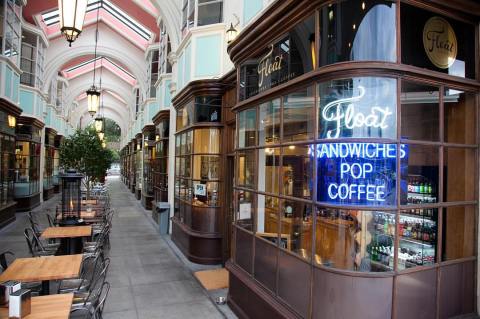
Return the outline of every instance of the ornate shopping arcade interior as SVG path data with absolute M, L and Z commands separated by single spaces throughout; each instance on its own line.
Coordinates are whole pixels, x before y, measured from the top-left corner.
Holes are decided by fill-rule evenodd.
M 480 27 L 480 2 L 469 0 L 0 0 L 0 317 L 29 317 L 25 311 L 44 319 L 46 309 L 55 309 L 59 318 L 222 318 L 433 318 L 477 318 L 480 308 L 479 255 Z

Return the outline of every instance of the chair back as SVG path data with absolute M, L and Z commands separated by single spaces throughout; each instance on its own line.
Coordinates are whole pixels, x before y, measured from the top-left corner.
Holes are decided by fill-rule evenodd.
M 14 258 L 15 254 L 10 251 L 5 251 L 0 254 L 0 268 L 2 271 L 2 272 L 6 270 L 8 268 L 9 264 L 8 260 L 7 259 L 7 255 L 9 255 L 13 257 Z
M 94 318 L 97 319 L 101 319 L 106 300 L 108 296 L 110 288 L 110 283 L 105 281 L 102 285 L 97 306 L 95 307 L 94 314 Z
M 54 227 L 55 226 L 55 222 L 53 218 L 50 214 L 46 213 L 46 216 L 50 227 Z
M 33 230 L 29 229 L 31 228 L 26 228 L 24 231 L 24 235 L 26 239 L 29 250 L 30 254 L 31 252 L 32 257 L 36 257 L 38 255 L 34 247 L 33 238 Z

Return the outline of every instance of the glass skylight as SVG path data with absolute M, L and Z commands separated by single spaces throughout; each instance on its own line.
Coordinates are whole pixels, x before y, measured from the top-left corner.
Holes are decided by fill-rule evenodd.
M 96 10 L 100 7 L 106 11 L 122 23 L 139 35 L 139 36 L 148 41 L 151 36 L 151 32 L 136 21 L 125 12 L 115 5 L 108 0 L 89 0 L 87 6 L 87 13 Z M 42 18 L 47 26 L 51 26 L 60 22 L 59 12 L 58 8 L 56 9 L 42 14 Z
M 122 67 L 107 57 L 98 57 L 95 59 L 91 59 L 78 64 L 63 71 L 68 72 L 76 71 L 75 70 L 80 68 L 84 66 L 94 62 L 95 60 L 97 61 L 97 65 L 100 65 L 99 62 L 100 59 L 104 59 L 113 65 L 118 69 L 133 79 L 135 79 L 134 75 L 132 74 Z

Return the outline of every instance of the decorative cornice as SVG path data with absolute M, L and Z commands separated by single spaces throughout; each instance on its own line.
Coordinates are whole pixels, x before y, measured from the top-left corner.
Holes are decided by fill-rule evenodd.
M 169 119 L 170 117 L 170 110 L 166 109 L 162 109 L 164 110 L 160 110 L 152 119 L 155 125 L 158 125 L 162 120 Z
M 21 114 L 22 113 L 22 109 L 8 100 L 3 97 L 0 97 L 0 110 L 4 111 L 16 117 L 19 117 Z
M 197 80 L 189 82 L 172 100 L 172 104 L 176 110 L 177 109 L 185 104 L 193 98 L 193 97 L 203 95 L 216 95 L 221 96 L 227 89 L 234 88 L 235 84 L 236 74 L 235 69 L 232 70 L 219 79 L 211 79 Z
M 45 125 L 45 124 L 36 118 L 25 116 L 20 116 L 17 121 L 18 124 L 29 125 L 37 127 L 39 129 L 43 129 Z

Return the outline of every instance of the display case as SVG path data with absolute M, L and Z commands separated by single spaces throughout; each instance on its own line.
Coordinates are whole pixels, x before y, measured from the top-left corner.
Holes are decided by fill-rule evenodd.
M 41 139 L 42 135 L 43 123 L 33 118 L 25 117 L 20 117 L 17 124 L 16 133 L 15 162 L 15 172 L 14 195 L 17 202 L 17 210 L 22 211 L 28 211 L 40 204 L 40 159 L 42 143 Z
M 154 198 L 154 179 L 153 170 L 155 154 L 156 151 L 155 146 L 155 126 L 149 125 L 143 128 L 143 188 L 142 192 L 141 197 L 142 206 L 147 210 L 152 210 L 152 202 Z
M 56 131 L 50 128 L 45 128 L 45 148 L 44 159 L 43 182 L 43 200 L 45 201 L 49 199 L 53 196 L 54 192 L 54 172 L 55 150 L 55 141 Z
M 129 144 L 129 148 L 130 150 L 128 158 L 129 167 L 128 171 L 129 181 L 129 185 L 128 185 L 131 192 L 135 194 L 136 184 L 136 160 L 137 146 L 136 139 L 132 139 L 130 143 Z
M 61 135 L 56 135 L 55 138 L 54 148 L 53 159 L 53 177 L 54 193 L 59 193 L 60 191 L 60 182 L 59 178 L 60 170 L 60 148 L 64 137 Z
M 138 133 L 135 137 L 135 143 L 136 147 L 134 155 L 135 157 L 134 161 L 135 165 L 133 174 L 135 175 L 135 186 L 134 193 L 137 200 L 141 200 L 141 195 L 143 191 L 143 150 L 144 146 L 142 133 Z
M 161 110 L 153 119 L 155 126 L 155 153 L 153 169 L 154 191 L 154 201 L 155 205 L 164 202 L 168 202 L 168 169 L 169 147 L 169 134 L 170 110 Z
M 0 228 L 1 228 L 15 220 L 16 203 L 14 199 L 15 162 L 15 128 L 17 120 L 21 113 L 21 109 L 3 99 L 0 99 Z

